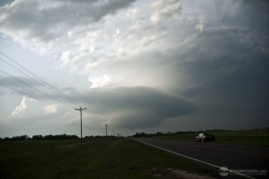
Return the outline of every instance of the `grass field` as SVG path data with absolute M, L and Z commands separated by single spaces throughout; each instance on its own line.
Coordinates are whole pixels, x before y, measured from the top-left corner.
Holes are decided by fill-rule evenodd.
M 219 130 L 208 131 L 209 133 L 214 135 L 215 137 L 215 142 L 220 143 L 240 144 L 249 145 L 265 146 L 269 146 L 269 129 L 260 129 L 258 130 L 241 130 L 233 131 Z M 187 133 L 182 133 L 173 135 L 163 136 L 154 136 L 160 138 L 173 139 L 190 140 L 194 141 L 199 132 L 185 132 Z
M 165 178 L 174 176 L 173 170 L 181 170 L 202 175 L 211 175 L 210 171 L 202 169 L 198 165 L 185 160 L 168 153 L 155 149 L 130 139 L 122 138 L 95 138 L 86 140 L 82 146 L 78 140 L 41 141 L 14 141 L 10 142 L 4 141 L 0 142 L 0 178 L 152 178 L 161 177 Z

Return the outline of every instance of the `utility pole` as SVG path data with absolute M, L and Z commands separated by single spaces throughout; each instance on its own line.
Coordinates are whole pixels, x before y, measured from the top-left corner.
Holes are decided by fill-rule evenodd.
M 82 111 L 88 109 L 86 108 L 81 108 L 81 105 L 80 108 L 77 109 L 76 107 L 75 110 L 79 110 L 80 112 L 80 118 L 81 126 L 80 124 L 81 130 L 81 145 L 82 143 Z
M 108 125 L 106 123 L 105 127 L 106 125 L 106 137 L 107 135 L 107 129 Z
M 113 128 L 113 135 L 114 137 L 115 130 Z

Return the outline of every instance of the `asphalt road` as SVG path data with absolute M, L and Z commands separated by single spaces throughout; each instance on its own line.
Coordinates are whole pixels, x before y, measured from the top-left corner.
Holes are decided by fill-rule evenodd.
M 221 167 L 224 166 L 229 169 L 243 173 L 248 173 L 246 172 L 255 173 L 257 169 L 259 172 L 269 169 L 269 147 L 263 147 L 242 145 L 226 144 L 221 144 L 212 142 L 208 142 L 204 143 L 188 141 L 176 140 L 165 139 L 147 138 L 139 138 L 136 140 L 146 143 L 166 149 L 198 160 Z M 269 178 L 269 174 L 268 171 L 266 176 L 250 175 L 256 178 Z M 208 165 L 194 160 L 193 161 L 201 164 L 202 165 Z

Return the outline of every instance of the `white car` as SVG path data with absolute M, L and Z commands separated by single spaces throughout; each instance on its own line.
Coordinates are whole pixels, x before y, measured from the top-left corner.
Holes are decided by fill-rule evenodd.
M 215 139 L 216 138 L 212 135 L 207 133 L 201 133 L 196 137 L 195 141 L 198 142 L 199 142 L 214 141 Z

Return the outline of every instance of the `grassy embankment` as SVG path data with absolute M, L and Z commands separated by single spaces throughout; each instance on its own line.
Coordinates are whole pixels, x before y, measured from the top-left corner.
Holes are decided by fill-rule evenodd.
M 235 131 L 221 130 L 216 130 L 208 131 L 208 133 L 212 134 L 216 137 L 215 142 L 219 143 L 240 144 L 248 145 L 265 146 L 269 146 L 269 129 L 261 129 L 257 130 L 239 130 Z M 164 136 L 154 136 L 159 138 L 174 139 L 178 139 L 185 140 L 194 141 L 195 137 L 201 132 L 185 132 L 177 134 Z
M 79 140 L 42 141 L 24 141 L 0 142 L 0 174 L 1 178 L 155 178 L 156 176 L 169 177 L 173 176 L 173 170 L 180 170 L 187 171 L 191 173 L 196 173 L 200 175 L 209 175 L 210 171 L 205 170 L 195 164 L 173 155 L 150 147 L 132 140 L 128 139 L 95 138 L 86 140 L 84 145 L 79 144 Z

